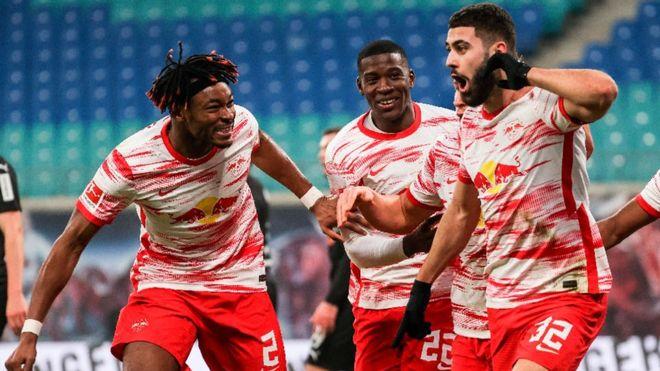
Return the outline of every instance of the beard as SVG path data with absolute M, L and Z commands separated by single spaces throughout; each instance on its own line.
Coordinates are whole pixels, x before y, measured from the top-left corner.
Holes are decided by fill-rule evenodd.
M 492 75 L 492 73 L 486 73 L 486 68 L 488 57 L 485 55 L 483 62 L 475 72 L 474 76 L 472 79 L 470 89 L 464 93 L 461 93 L 462 100 L 468 105 L 472 107 L 476 107 L 483 104 L 490 95 L 496 84 L 495 78 Z

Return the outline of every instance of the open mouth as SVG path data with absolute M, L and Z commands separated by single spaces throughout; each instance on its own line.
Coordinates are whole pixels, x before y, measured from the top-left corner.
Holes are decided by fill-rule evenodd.
M 224 138 L 231 135 L 233 130 L 233 123 L 229 124 L 225 124 L 219 125 L 214 127 L 213 132 L 213 136 L 218 136 Z
M 377 101 L 377 105 L 380 109 L 385 110 L 389 110 L 393 108 L 395 103 L 399 98 L 388 98 L 386 99 L 382 99 Z
M 461 93 L 465 93 L 468 89 L 468 79 L 461 75 L 453 73 L 451 77 L 453 81 L 454 88 Z

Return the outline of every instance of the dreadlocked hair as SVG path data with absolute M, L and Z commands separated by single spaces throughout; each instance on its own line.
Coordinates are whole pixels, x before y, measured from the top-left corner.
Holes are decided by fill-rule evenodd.
M 172 112 L 185 108 L 193 96 L 205 88 L 218 82 L 237 83 L 238 71 L 237 66 L 223 56 L 212 51 L 208 54 L 201 54 L 189 56 L 182 64 L 183 45 L 179 41 L 179 56 L 176 62 L 173 57 L 173 49 L 169 50 L 166 56 L 166 65 L 159 73 L 153 82 L 151 88 L 146 94 L 153 104 L 163 112 L 167 109 Z

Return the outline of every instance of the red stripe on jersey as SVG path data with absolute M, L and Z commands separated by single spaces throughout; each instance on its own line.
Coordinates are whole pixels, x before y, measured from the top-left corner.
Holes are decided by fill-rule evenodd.
M 355 295 L 354 304 L 353 302 L 355 308 L 359 306 L 361 291 L 362 291 L 362 283 L 360 271 L 360 268 L 351 261 L 350 263 L 350 267 L 351 273 L 355 279 L 355 282 L 357 282 L 358 286 L 357 294 Z
M 121 153 L 115 149 L 112 152 L 112 158 L 115 165 L 120 174 L 127 180 L 133 180 L 133 174 L 131 168 Z
M 168 136 L 168 129 L 172 124 L 171 118 L 167 120 L 169 121 L 165 123 L 161 131 L 161 136 L 165 146 L 170 154 L 176 159 L 181 162 L 186 164 L 195 166 L 203 163 L 207 161 L 214 156 L 218 149 L 218 148 L 214 146 L 209 153 L 200 158 L 194 159 L 190 159 L 177 152 L 171 143 Z
M 582 236 L 583 244 L 586 260 L 586 265 L 588 285 L 588 293 L 600 293 L 598 282 L 598 273 L 596 264 L 595 247 L 589 219 L 584 205 L 583 203 L 577 211 L 579 225 Z
M 564 135 L 562 167 L 562 192 L 567 210 L 569 215 L 572 215 L 576 210 L 576 204 L 572 189 L 573 184 L 572 181 L 572 172 L 573 158 L 574 132 L 569 132 Z
M 79 199 L 76 203 L 76 209 L 89 221 L 93 224 L 99 227 L 105 226 L 104 225 L 108 223 L 98 218 L 91 214 L 81 202 Z
M 640 194 L 635 197 L 635 199 L 638 204 L 646 213 L 655 218 L 660 218 L 660 211 L 653 208 Z
M 558 101 L 558 106 L 561 113 L 565 118 L 571 122 L 576 125 L 583 125 L 587 123 L 585 122 L 577 119 L 571 116 L 566 112 L 564 104 L 564 98 L 559 96 Z
M 420 127 L 421 121 L 421 109 L 417 104 L 413 102 L 414 116 L 413 122 L 409 127 L 402 131 L 395 133 L 382 133 L 373 131 L 365 127 L 364 122 L 369 113 L 369 112 L 366 113 L 359 118 L 357 125 L 361 132 L 365 135 L 372 138 L 382 140 L 391 140 L 404 138 L 412 134 Z
M 428 205 L 416 199 L 408 187 L 404 192 L 406 197 L 416 206 L 427 210 L 439 211 L 443 209 L 443 207 L 439 207 L 431 205 Z

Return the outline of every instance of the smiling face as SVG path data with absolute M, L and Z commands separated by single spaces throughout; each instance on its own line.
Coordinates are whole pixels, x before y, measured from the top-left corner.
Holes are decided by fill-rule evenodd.
M 187 132 L 187 136 L 198 146 L 209 148 L 213 146 L 223 149 L 229 147 L 232 143 L 232 132 L 234 121 L 236 114 L 233 95 L 231 90 L 227 84 L 223 82 L 219 82 L 202 90 L 193 96 L 188 106 L 175 116 L 177 120 L 182 122 Z
M 495 86 L 495 80 L 492 74 L 486 74 L 485 69 L 488 58 L 493 54 L 497 47 L 501 47 L 502 43 L 488 47 L 484 44 L 483 40 L 476 35 L 474 27 L 456 27 L 449 29 L 446 41 L 446 46 L 448 53 L 446 61 L 446 66 L 450 68 L 455 89 L 459 92 L 463 101 L 470 106 L 477 106 L 484 103 L 492 91 Z
M 414 85 L 415 76 L 413 71 L 409 68 L 407 60 L 400 53 L 383 53 L 363 58 L 359 65 L 359 76 L 357 80 L 358 89 L 366 99 L 372 111 L 372 117 L 375 123 L 397 126 L 412 120 L 412 102 L 410 90 Z

